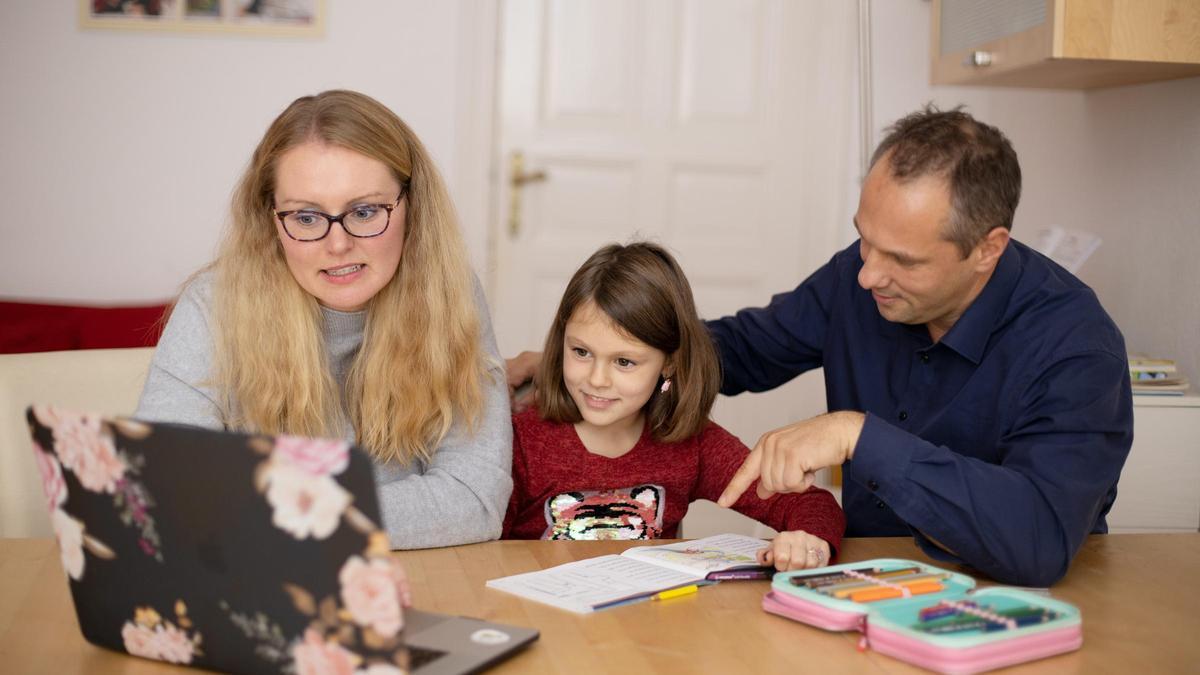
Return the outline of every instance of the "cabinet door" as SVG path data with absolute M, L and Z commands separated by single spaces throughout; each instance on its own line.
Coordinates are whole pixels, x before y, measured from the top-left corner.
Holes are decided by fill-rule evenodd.
M 934 0 L 932 14 L 931 77 L 932 84 L 988 85 L 1083 89 L 1147 82 L 1200 75 L 1200 0 L 955 0 Z
M 1108 517 L 1111 532 L 1149 531 L 1197 531 L 1200 527 L 1200 407 L 1136 405 L 1134 409 L 1135 425 L 1133 446 L 1118 483 L 1117 499 Z
M 1055 0 L 934 0 L 932 39 L 932 80 L 934 84 L 991 82 L 1045 61 L 1054 55 Z

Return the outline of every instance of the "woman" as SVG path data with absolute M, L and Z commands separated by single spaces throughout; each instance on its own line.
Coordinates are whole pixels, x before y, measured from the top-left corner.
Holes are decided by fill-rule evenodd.
M 329 91 L 296 100 L 274 121 L 259 144 L 234 195 L 230 225 L 217 259 L 188 282 L 164 330 L 137 410 L 138 418 L 265 433 L 342 437 L 360 444 L 374 457 L 383 518 L 394 548 L 415 548 L 461 544 L 497 538 L 511 489 L 511 428 L 504 377 L 481 290 L 470 270 L 448 194 L 426 150 L 409 127 L 378 101 L 351 91 Z

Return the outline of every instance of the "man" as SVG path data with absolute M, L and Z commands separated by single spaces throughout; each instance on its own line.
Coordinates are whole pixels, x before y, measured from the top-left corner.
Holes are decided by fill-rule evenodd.
M 1087 534 L 1107 532 L 1105 517 L 1115 499 L 1117 480 L 1132 442 L 1132 405 L 1123 338 L 1090 289 L 1056 264 L 1009 237 L 1020 194 L 1020 169 L 1015 152 L 1002 133 L 961 111 L 928 108 L 897 121 L 875 152 L 854 220 L 861 239 L 840 252 L 793 291 L 775 296 L 769 305 L 708 323 L 722 357 L 724 395 L 771 389 L 808 370 L 824 366 L 829 413 L 764 434 L 719 501 L 730 505 L 758 478 L 760 495 L 806 490 L 819 468 L 842 465 L 847 536 L 911 536 L 934 559 L 965 563 L 1002 582 L 1046 587 L 1062 577 Z
M 914 535 L 923 549 L 936 559 L 963 562 L 1003 582 L 1043 586 L 1062 578 L 1087 534 L 1107 532 L 1105 517 L 1115 499 L 1117 481 L 1132 442 L 1132 404 L 1123 338 L 1090 289 L 1064 270 L 1009 236 L 1020 193 L 1020 171 L 1015 152 L 1002 133 L 959 110 L 943 112 L 930 108 L 898 120 L 874 154 L 854 223 L 861 237 L 793 291 L 776 296 L 769 305 L 709 323 L 725 366 L 722 394 L 767 390 L 813 368 L 824 366 L 828 408 L 833 412 L 767 433 L 719 500 L 728 505 L 758 477 L 762 493 L 803 490 L 820 467 L 844 465 L 843 500 L 850 536 Z

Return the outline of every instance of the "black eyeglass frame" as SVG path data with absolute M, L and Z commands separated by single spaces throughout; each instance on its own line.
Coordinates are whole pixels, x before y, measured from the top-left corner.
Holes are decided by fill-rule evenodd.
M 359 204 L 336 216 L 312 209 L 299 209 L 283 211 L 272 210 L 286 235 L 295 241 L 305 243 L 319 241 L 327 237 L 332 230 L 334 224 L 340 224 L 347 235 L 357 238 L 372 238 L 383 235 L 390 226 L 390 220 L 393 211 L 405 197 L 408 191 L 409 184 L 405 181 L 401 187 L 400 194 L 392 204 Z M 344 224 L 344 218 L 355 211 L 365 207 L 374 207 L 386 209 L 387 219 L 383 229 L 374 234 L 366 235 L 357 235 L 350 231 Z M 284 218 L 297 213 L 305 213 L 325 218 L 327 225 L 326 231 L 319 237 L 311 239 L 299 239 L 288 230 Z

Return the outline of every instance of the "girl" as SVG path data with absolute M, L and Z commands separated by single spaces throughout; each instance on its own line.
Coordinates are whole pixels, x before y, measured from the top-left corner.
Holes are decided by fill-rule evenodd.
M 610 245 L 593 254 L 570 280 L 545 343 L 544 360 L 536 378 L 538 406 L 514 416 L 513 492 L 505 519 L 504 536 L 512 538 L 583 539 L 626 539 L 673 538 L 692 500 L 717 499 L 749 451 L 738 439 L 708 419 L 719 385 L 719 365 L 709 334 L 698 317 L 687 280 L 671 254 L 651 243 L 625 245 Z M 844 514 L 829 492 L 817 488 L 761 500 L 749 489 L 732 508 L 783 532 L 760 555 L 760 561 L 782 570 L 824 565 L 836 551 L 845 527 Z
M 230 225 L 216 260 L 190 280 L 175 306 L 157 348 L 136 415 L 144 419 L 268 433 L 342 437 L 358 443 L 374 456 L 382 515 L 394 548 L 415 548 L 469 543 L 498 537 L 511 485 L 511 427 L 499 360 L 482 293 L 469 268 L 448 194 L 426 150 L 410 128 L 382 104 L 358 92 L 330 91 L 297 99 L 275 119 L 258 145 L 234 195 Z

